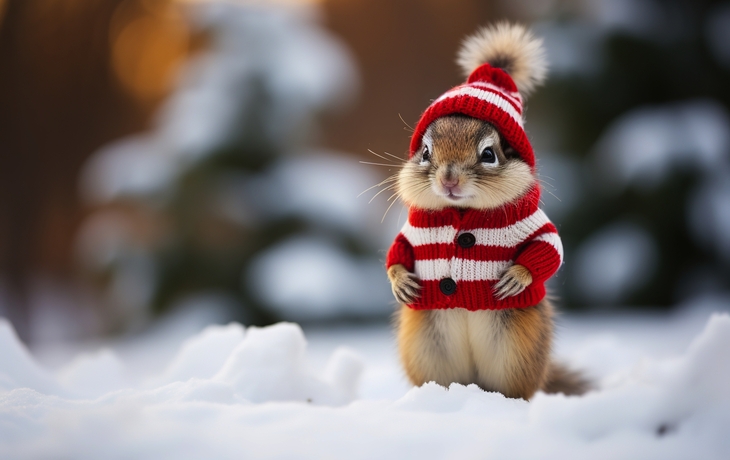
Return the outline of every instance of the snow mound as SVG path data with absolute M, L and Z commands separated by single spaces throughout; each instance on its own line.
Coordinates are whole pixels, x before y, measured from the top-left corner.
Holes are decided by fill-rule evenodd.
M 184 342 L 178 353 L 159 378 L 153 380 L 152 384 L 162 384 L 188 380 L 192 378 L 205 379 L 210 378 L 220 370 L 232 352 L 244 340 L 245 329 L 240 324 L 232 323 L 226 326 L 209 326 L 200 333 Z
M 84 400 L 108 397 L 116 399 L 136 394 L 148 396 L 155 395 L 155 401 L 185 399 L 195 399 L 196 394 L 204 395 L 222 391 L 238 402 L 295 401 L 339 405 L 349 402 L 356 396 L 362 365 L 360 358 L 352 351 L 344 349 L 336 350 L 323 376 L 316 375 L 308 365 L 306 353 L 307 343 L 301 328 L 297 324 L 281 323 L 263 328 L 251 327 L 247 329 L 235 322 L 225 326 L 211 326 L 184 342 L 175 356 L 161 373 L 135 385 L 126 372 L 125 365 L 111 350 L 103 349 L 98 352 L 81 354 L 61 370 L 55 378 L 38 366 L 6 320 L 0 318 L 0 348 L 4 351 L 0 356 L 0 394 L 30 390 L 47 395 L 62 396 L 71 400 Z
M 730 314 L 714 314 L 684 354 L 664 359 L 647 359 L 604 378 L 599 388 L 579 398 L 538 393 L 532 401 L 514 400 L 475 387 L 453 384 L 447 389 L 431 382 L 394 399 L 354 400 L 363 363 L 352 350 L 340 349 L 333 353 L 321 376 L 307 364 L 307 344 L 302 330 L 295 324 L 283 323 L 264 328 L 244 328 L 237 324 L 209 327 L 185 342 L 170 363 L 153 379 L 88 400 L 75 396 L 85 388 L 90 393 L 118 384 L 115 376 L 126 368 L 108 351 L 81 357 L 60 373 L 58 383 L 35 364 L 5 321 L 0 324 L 0 344 L 5 352 L 0 358 L 0 457 L 5 458 L 373 458 L 526 458 L 724 459 L 730 456 L 730 353 Z
M 557 397 L 540 394 L 534 399 L 532 412 L 536 423 L 588 440 L 626 437 L 641 434 L 659 437 L 672 435 L 688 437 L 699 436 L 711 438 L 730 427 L 730 358 L 727 352 L 730 346 L 730 315 L 712 315 L 702 334 L 695 339 L 683 357 L 663 361 L 642 363 L 618 378 L 602 391 L 592 393 L 584 398 L 571 398 Z M 692 457 L 691 446 L 686 446 L 686 458 Z M 723 440 L 724 448 L 730 453 L 730 442 Z M 718 419 L 718 411 L 726 412 Z
M 30 354 L 20 341 L 10 323 L 5 318 L 0 318 L 0 366 L 0 392 L 24 387 L 31 388 L 48 393 L 57 394 L 61 392 L 60 386 L 42 369 L 35 363 Z
M 110 392 L 124 388 L 128 385 L 125 375 L 124 365 L 110 349 L 103 349 L 96 353 L 80 355 L 67 366 L 59 372 L 58 379 L 61 384 L 80 397 L 95 398 Z
M 303 401 L 315 403 L 338 404 L 349 402 L 347 395 L 354 395 L 354 386 L 357 382 L 357 378 L 346 378 L 339 381 L 353 384 L 351 389 L 332 384 L 311 374 L 305 366 L 305 355 L 306 341 L 300 326 L 289 323 L 281 323 L 267 328 L 250 328 L 247 336 L 232 352 L 219 372 L 213 377 L 214 381 L 230 384 L 237 394 L 251 402 L 280 401 Z M 334 366 L 341 369 L 344 374 L 359 374 L 359 368 L 356 357 L 349 355 L 344 359 L 338 354 Z M 336 375 L 341 372 L 335 368 L 332 372 Z

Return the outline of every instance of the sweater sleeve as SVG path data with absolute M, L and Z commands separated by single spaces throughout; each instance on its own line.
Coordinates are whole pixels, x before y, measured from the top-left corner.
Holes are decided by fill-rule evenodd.
M 400 264 L 404 266 L 408 271 L 413 272 L 414 270 L 414 251 L 412 246 L 403 234 L 399 233 L 389 250 L 386 259 L 386 269 L 391 267 L 393 265 Z
M 541 228 L 539 232 L 526 242 L 515 260 L 516 264 L 522 265 L 529 270 L 533 278 L 533 282 L 543 282 L 550 278 L 558 269 L 562 263 L 563 259 L 563 249 L 561 241 L 556 228 L 551 222 Z

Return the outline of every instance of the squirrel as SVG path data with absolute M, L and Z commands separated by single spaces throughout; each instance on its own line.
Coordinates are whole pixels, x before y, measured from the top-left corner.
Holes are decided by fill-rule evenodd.
M 545 80 L 547 67 L 541 41 L 520 25 L 501 23 L 481 29 L 464 41 L 457 59 L 468 80 L 443 94 L 426 109 L 413 132 L 408 159 L 397 173 L 396 192 L 408 209 L 408 220 L 387 253 L 386 268 L 394 296 L 401 305 L 396 320 L 399 354 L 408 379 L 416 386 L 432 381 L 446 387 L 452 383 L 471 384 L 515 398 L 529 399 L 539 390 L 550 393 L 582 394 L 591 387 L 586 378 L 551 359 L 554 308 L 546 296 L 544 283 L 562 265 L 563 249 L 556 228 L 539 207 L 540 190 L 533 150 L 523 128 L 523 98 Z

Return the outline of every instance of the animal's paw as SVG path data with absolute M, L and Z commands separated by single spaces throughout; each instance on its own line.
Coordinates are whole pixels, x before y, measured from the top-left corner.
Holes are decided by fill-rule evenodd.
M 388 277 L 391 283 L 392 291 L 397 301 L 404 304 L 409 304 L 414 302 L 419 297 L 421 287 L 418 278 L 412 273 L 405 269 L 403 265 L 397 264 L 392 266 L 388 270 Z
M 498 300 L 502 300 L 508 297 L 517 295 L 524 291 L 532 282 L 532 276 L 528 269 L 521 265 L 517 264 L 507 269 L 503 274 L 501 278 L 494 287 L 495 296 Z

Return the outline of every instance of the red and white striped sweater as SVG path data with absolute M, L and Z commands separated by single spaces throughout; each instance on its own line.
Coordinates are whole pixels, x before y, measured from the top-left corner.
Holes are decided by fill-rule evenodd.
M 469 310 L 520 308 L 536 305 L 546 295 L 544 282 L 554 274 L 562 263 L 563 249 L 556 228 L 539 207 L 540 188 L 536 186 L 515 202 L 493 210 L 447 208 L 440 211 L 432 211 L 414 208 L 409 209 L 408 221 L 396 238 L 387 255 L 386 268 L 399 263 L 419 277 L 422 287 L 419 298 L 408 307 L 421 310 L 434 309 L 465 308 Z M 521 293 L 501 300 L 495 298 L 493 288 L 504 271 L 514 264 L 524 265 L 530 272 L 534 281 Z

